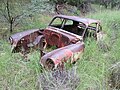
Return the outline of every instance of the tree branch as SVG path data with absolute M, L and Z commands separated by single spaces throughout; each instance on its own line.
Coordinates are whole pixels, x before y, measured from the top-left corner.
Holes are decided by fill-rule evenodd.
M 0 13 L 8 22 L 9 20 L 9 19 L 7 15 L 5 13 L 5 9 L 3 10 L 4 9 L 0 9 Z
M 15 20 L 21 17 L 21 16 L 25 14 L 23 13 L 14 17 L 13 22 L 17 21 Z
M 11 22 L 12 18 L 10 14 L 9 4 L 9 0 L 7 0 L 6 5 L 7 12 L 8 16 L 8 21 Z

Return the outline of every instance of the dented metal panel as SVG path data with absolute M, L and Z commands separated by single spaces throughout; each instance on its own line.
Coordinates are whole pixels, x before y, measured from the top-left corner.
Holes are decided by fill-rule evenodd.
M 42 35 L 43 34 L 39 32 L 39 29 L 33 29 L 35 30 L 30 30 L 21 32 L 13 35 L 10 37 L 10 40 L 12 48 L 12 52 L 26 52 L 32 47 L 29 47 L 33 45 L 29 45 L 32 44 L 34 45 L 32 46 L 35 46 L 39 43 L 40 39 L 39 41 L 40 37 L 38 37 Z
M 32 33 L 37 32 L 35 31 L 39 31 L 39 29 L 31 29 L 33 30 L 29 30 L 17 33 L 11 36 L 11 39 L 12 37 L 15 41 L 19 41 L 21 38 L 31 34 Z
M 87 18 L 82 18 L 75 16 L 60 15 L 56 15 L 52 20 L 46 29 L 35 29 L 21 32 L 13 35 L 9 38 L 12 48 L 12 52 L 27 52 L 31 49 L 29 48 L 37 48 L 40 50 L 41 54 L 40 64 L 47 69 L 53 70 L 53 69 L 58 67 L 59 65 L 64 63 L 70 60 L 71 63 L 73 63 L 77 61 L 81 56 L 81 53 L 83 53 L 85 47 L 84 46 L 84 39 L 89 35 L 94 36 L 92 35 L 96 36 L 96 37 L 98 41 L 100 34 L 99 36 L 101 30 L 100 26 L 100 22 L 101 21 Z M 50 52 L 46 52 L 47 47 L 49 47 L 50 46 L 55 46 L 58 48 Z M 56 18 L 59 18 L 62 23 L 60 24 L 57 23 L 53 24 L 53 23 Z M 73 23 L 72 24 L 68 23 L 66 24 L 67 20 L 68 22 L 70 19 Z M 92 34 L 90 30 L 94 31 Z M 95 25 L 90 25 L 90 24 L 94 24 Z
M 53 45 L 59 47 L 64 47 L 65 46 L 76 42 L 79 41 L 81 36 L 76 35 L 72 33 L 64 31 L 60 29 L 56 30 L 56 29 L 52 27 L 53 28 L 50 27 L 44 30 L 44 34 L 46 41 L 49 45 Z
M 71 63 L 74 62 L 80 58 L 79 55 L 80 57 L 81 52 L 83 52 L 84 48 L 84 43 L 82 42 L 83 43 L 80 42 L 78 43 L 69 45 L 55 50 L 48 53 L 41 58 L 40 62 L 45 68 L 50 69 L 56 68 L 60 63 L 65 62 L 71 58 Z

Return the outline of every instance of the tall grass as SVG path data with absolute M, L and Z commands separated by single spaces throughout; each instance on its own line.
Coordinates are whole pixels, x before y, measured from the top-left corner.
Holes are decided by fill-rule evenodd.
M 76 63 L 77 69 L 78 74 L 80 78 L 80 83 L 78 86 L 77 90 L 110 90 L 109 87 L 108 83 L 109 79 L 109 68 L 116 62 L 120 62 L 120 56 L 119 58 L 120 52 L 120 30 L 120 12 L 118 11 L 114 11 L 107 10 L 99 12 L 91 14 L 90 13 L 87 17 L 101 20 L 101 22 L 103 27 L 103 31 L 107 34 L 107 38 L 104 42 L 110 49 L 106 51 L 104 51 L 104 46 L 102 49 L 97 46 L 99 45 L 95 42 L 97 41 L 91 41 L 90 43 L 86 43 L 85 46 L 85 50 L 82 58 Z M 35 90 L 37 84 L 36 84 L 39 74 L 40 76 L 41 70 L 42 70 L 40 65 L 39 64 L 39 60 L 40 54 L 39 56 L 39 51 L 32 51 L 28 56 L 30 60 L 31 61 L 26 62 L 20 55 L 18 52 L 18 54 L 12 53 L 10 51 L 10 46 L 8 42 L 1 40 L 0 43 L 0 90 Z M 33 22 L 27 26 L 23 26 L 24 30 L 26 29 L 43 27 L 47 26 L 48 22 L 52 19 L 49 16 L 45 17 L 42 14 L 38 19 L 37 15 L 35 18 L 34 16 L 34 22 Z
M 79 61 L 78 66 L 78 71 L 81 78 L 81 84 L 79 86 L 78 90 L 110 90 L 109 83 L 108 83 L 110 75 L 109 73 L 109 69 L 112 65 L 112 64 L 116 62 L 120 62 L 120 56 L 119 58 L 120 52 L 119 48 L 120 46 L 120 30 L 119 32 L 120 26 L 120 12 L 118 11 L 113 11 L 107 10 L 93 14 L 88 15 L 89 18 L 92 18 L 101 20 L 101 21 L 103 28 L 104 33 L 108 34 L 107 35 L 107 37 L 105 41 L 104 42 L 105 45 L 106 43 L 109 48 L 110 49 L 105 52 L 104 51 L 105 47 L 99 48 L 97 44 L 93 41 L 88 45 L 86 43 L 85 51 L 83 56 L 81 60 Z M 102 49 L 104 50 L 101 50 Z
M 17 54 L 14 53 L 14 54 L 11 53 L 10 46 L 9 44 L 3 41 L 1 41 L 2 44 L 0 48 L 1 49 L 0 54 L 0 73 L 1 71 L 0 76 L 0 90 L 25 90 L 25 89 L 30 90 L 32 90 L 30 89 L 35 90 L 36 82 L 36 80 L 38 76 L 41 71 L 41 66 L 39 64 L 39 56 L 40 58 L 39 52 L 35 51 L 30 53 L 29 56 L 30 61 L 28 62 L 27 62 L 21 57 L 19 53 Z

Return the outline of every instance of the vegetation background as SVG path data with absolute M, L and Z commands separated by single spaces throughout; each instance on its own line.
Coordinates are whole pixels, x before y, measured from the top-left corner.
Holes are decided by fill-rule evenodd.
M 77 74 L 80 78 L 80 82 L 77 86 L 76 90 L 113 90 L 120 89 L 120 9 L 120 1 L 118 0 L 0 0 L 0 55 L 0 90 L 34 90 L 38 89 L 37 86 L 38 77 L 39 77 L 43 70 L 39 64 L 39 51 L 32 51 L 29 55 L 29 57 L 30 61 L 26 62 L 25 61 L 19 54 L 20 53 L 11 53 L 11 49 L 10 44 L 8 40 L 9 36 L 12 34 L 30 29 L 37 28 L 45 28 L 49 23 L 53 16 L 54 15 L 59 14 L 74 15 L 82 17 L 86 17 L 101 20 L 102 28 L 104 32 L 107 36 L 104 41 L 98 44 L 94 41 L 92 41 L 86 42 L 85 47 L 85 51 L 82 58 L 78 61 L 76 65 L 77 67 Z

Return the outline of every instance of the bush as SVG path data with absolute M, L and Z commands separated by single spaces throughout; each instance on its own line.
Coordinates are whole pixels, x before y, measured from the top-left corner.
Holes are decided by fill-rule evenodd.
M 62 71 L 58 70 L 55 71 L 47 72 L 42 73 L 38 79 L 38 84 L 37 87 L 38 85 L 38 90 L 42 89 L 45 90 L 75 90 L 77 88 L 79 83 L 80 83 L 80 80 L 76 72 L 76 68 L 72 68 L 71 70 L 66 70 Z

